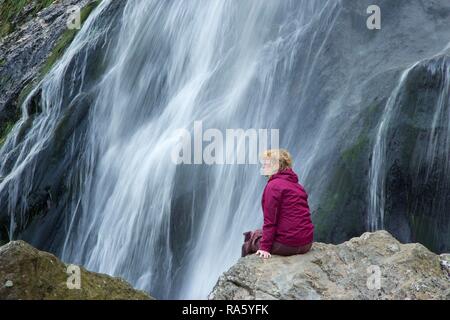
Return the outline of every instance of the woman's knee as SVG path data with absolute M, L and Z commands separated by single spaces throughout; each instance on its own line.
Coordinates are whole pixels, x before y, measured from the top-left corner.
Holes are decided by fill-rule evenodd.
M 312 245 L 313 244 L 303 245 L 305 246 L 293 247 L 287 246 L 280 243 L 275 242 L 272 247 L 271 253 L 275 255 L 284 256 L 289 256 L 308 253 L 307 252 L 311 249 Z
M 308 244 L 299 248 L 299 254 L 305 254 L 310 251 L 312 247 L 312 243 Z

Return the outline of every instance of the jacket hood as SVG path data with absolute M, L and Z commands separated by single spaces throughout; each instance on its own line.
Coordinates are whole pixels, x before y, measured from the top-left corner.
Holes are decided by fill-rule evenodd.
M 272 177 L 268 180 L 271 181 L 275 179 L 283 179 L 294 183 L 298 183 L 299 179 L 298 180 L 298 175 L 291 169 L 290 168 L 279 172 L 272 176 L 270 176 Z

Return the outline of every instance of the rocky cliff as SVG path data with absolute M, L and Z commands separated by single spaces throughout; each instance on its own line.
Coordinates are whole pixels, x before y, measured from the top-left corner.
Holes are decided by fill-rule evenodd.
M 47 0 L 34 0 L 18 1 L 0 0 L 0 7 L 0 147 L 4 142 L 5 138 L 21 114 L 20 107 L 21 103 L 61 55 L 73 39 L 78 29 L 68 30 L 67 23 L 71 15 L 70 9 L 76 6 L 80 9 L 82 23 L 100 1 L 96 0 L 63 0 L 59 1 Z
M 121 279 L 101 274 L 90 272 L 80 266 L 79 281 L 70 279 L 73 274 L 73 268 L 57 259 L 54 255 L 40 251 L 21 241 L 14 241 L 0 248 L 0 299 L 53 300 L 111 300 L 115 299 L 128 300 L 145 300 L 153 299 L 144 292 L 133 289 L 130 284 Z M 76 288 L 79 282 L 79 289 Z
M 101 2 L 97 0 L 32 0 L 20 1 L 0 0 L 0 149 L 5 142 L 8 135 L 21 116 L 22 112 L 21 108 L 22 102 L 62 55 L 74 38 L 78 31 L 77 29 L 68 29 L 67 24 L 71 16 L 70 8 L 80 8 L 80 23 L 84 22 L 92 11 Z M 0 245 L 5 244 L 9 237 L 4 222 L 5 216 L 0 214 Z M 35 111 L 35 103 L 30 103 L 27 108 L 32 115 Z M 0 184 L 4 178 L 0 172 Z
M 436 255 L 420 244 L 402 244 L 385 231 L 367 233 L 338 245 L 316 243 L 308 254 L 288 257 L 274 256 L 266 261 L 254 255 L 242 258 L 228 271 L 221 276 L 209 297 L 211 299 L 377 299 L 450 299 L 450 255 Z

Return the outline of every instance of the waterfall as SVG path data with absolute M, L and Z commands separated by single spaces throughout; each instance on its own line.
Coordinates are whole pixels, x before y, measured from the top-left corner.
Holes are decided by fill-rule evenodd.
M 430 131 L 426 140 L 427 142 L 423 152 L 417 149 L 411 162 L 416 167 L 415 178 L 419 183 L 425 184 L 433 179 L 430 175 L 437 170 L 445 177 L 449 171 L 449 153 L 448 110 L 450 103 L 449 66 L 445 58 L 450 47 L 450 43 L 431 59 L 422 60 L 415 63 L 403 72 L 397 85 L 388 99 L 377 130 L 375 140 L 371 154 L 371 162 L 369 174 L 369 180 L 367 226 L 368 230 L 374 231 L 386 228 L 385 221 L 386 184 L 387 170 L 386 166 L 387 160 L 387 145 L 389 141 L 388 132 L 392 124 L 398 121 L 400 110 L 404 101 L 401 101 L 405 93 L 405 84 L 411 72 L 419 66 L 424 65 L 427 73 L 434 77 L 441 76 L 437 99 L 433 106 L 434 110 L 429 110 L 433 116 L 429 127 Z M 444 190 L 448 189 L 448 184 L 445 179 L 438 187 Z M 425 164 L 426 172 L 422 177 L 420 173 L 421 167 Z M 445 205 L 440 204 L 442 210 Z M 417 211 L 416 207 L 410 211 Z M 442 154 L 442 160 L 439 159 Z
M 196 0 L 186 1 L 132 0 L 126 1 L 104 0 L 89 17 L 61 59 L 30 94 L 22 106 L 22 116 L 0 150 L 0 176 L 6 177 L 0 182 L 0 212 L 8 212 L 10 239 L 23 238 L 56 254 L 67 262 L 81 264 L 90 270 L 123 277 L 136 287 L 147 291 L 157 298 L 206 298 L 220 275 L 240 257 L 243 232 L 260 227 L 263 221 L 260 206 L 261 195 L 265 182 L 256 165 L 175 165 L 171 159 L 178 129 L 193 131 L 194 122 L 201 121 L 205 128 L 280 129 L 280 146 L 290 150 L 295 160 L 294 168 L 310 195 L 310 205 L 314 209 L 326 200 L 328 187 L 334 180 L 337 162 L 342 158 L 341 149 L 356 143 L 356 138 L 347 139 L 373 99 L 389 90 L 390 96 L 376 129 L 369 180 L 362 174 L 355 189 L 369 191 L 368 229 L 383 228 L 386 143 L 388 129 L 395 116 L 404 85 L 414 67 L 407 69 L 399 81 L 390 83 L 391 70 L 400 70 L 436 53 L 441 40 L 436 26 L 436 37 L 424 37 L 420 30 L 412 33 L 418 37 L 406 47 L 398 46 L 396 38 L 405 35 L 401 27 L 396 27 L 394 36 L 367 30 L 365 17 L 359 2 L 339 0 L 295 0 L 277 1 Z M 333 207 L 333 214 L 323 217 L 312 210 L 319 227 L 324 219 L 345 229 L 341 219 L 349 214 L 345 206 L 338 210 Z M 392 46 L 393 58 L 372 54 L 371 49 L 386 41 Z M 438 142 L 431 137 L 429 155 L 435 152 Z M 353 198 L 344 198 L 341 203 L 351 203 Z M 441 124 L 442 117 L 437 115 L 435 122 Z M 368 208 L 364 202 L 359 214 Z M 439 114 L 446 114 L 443 103 Z
M 369 206 L 367 218 L 367 224 L 368 230 L 373 231 L 379 230 L 385 228 L 384 220 L 385 206 L 385 198 L 386 194 L 385 189 L 385 179 L 386 177 L 385 166 L 387 135 L 387 131 L 389 127 L 389 123 L 395 118 L 399 100 L 406 80 L 410 72 L 416 64 L 402 73 L 398 85 L 393 91 L 387 102 L 378 128 L 372 153 L 370 170 L 369 175 L 369 202 L 368 200 Z
M 63 242 L 57 250 L 64 260 L 81 263 L 89 269 L 123 277 L 139 288 L 147 290 L 159 298 L 205 298 L 220 274 L 239 257 L 242 234 L 247 228 L 259 226 L 263 219 L 257 206 L 264 181 L 255 166 L 209 166 L 178 167 L 171 162 L 170 155 L 176 140 L 173 134 L 180 128 L 191 130 L 193 122 L 201 120 L 205 126 L 216 128 L 279 128 L 283 118 L 270 110 L 282 110 L 287 98 L 276 101 L 277 90 L 286 90 L 277 84 L 277 73 L 290 74 L 296 41 L 311 21 L 336 3 L 303 1 L 250 1 L 236 5 L 235 1 L 208 1 L 174 2 L 141 0 L 127 2 L 121 15 L 111 17 L 106 14 L 113 2 L 104 1 L 77 36 L 63 58 L 39 86 L 41 113 L 30 117 L 24 109 L 24 116 L 2 150 L 3 155 L 20 153 L 12 168 L 1 168 L 8 173 L 0 188 L 8 188 L 11 217 L 10 234 L 15 234 L 17 225 L 24 224 L 28 217 L 16 217 L 17 205 L 23 205 L 22 213 L 28 208 L 19 195 L 32 190 L 37 155 L 47 148 L 63 117 L 80 106 L 89 105 L 85 132 L 71 139 L 73 167 L 66 168 L 71 184 L 70 214 L 65 214 Z M 27 121 L 32 123 L 27 136 L 18 142 L 19 131 Z M 102 75 L 97 79 L 91 79 L 93 65 L 99 65 Z M 103 48 L 102 57 L 92 57 L 97 47 Z M 188 200 L 189 207 L 180 208 L 178 204 Z

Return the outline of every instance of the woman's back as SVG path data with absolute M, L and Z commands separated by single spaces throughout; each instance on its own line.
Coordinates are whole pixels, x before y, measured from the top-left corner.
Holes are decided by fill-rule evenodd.
M 269 180 L 263 194 L 262 204 L 264 213 L 266 215 L 276 214 L 276 230 L 273 239 L 275 241 L 290 246 L 299 246 L 311 243 L 313 240 L 314 227 L 312 223 L 307 194 L 303 187 L 298 182 L 298 177 L 294 171 L 290 168 L 277 173 L 272 176 Z M 271 208 L 275 205 L 278 208 Z

